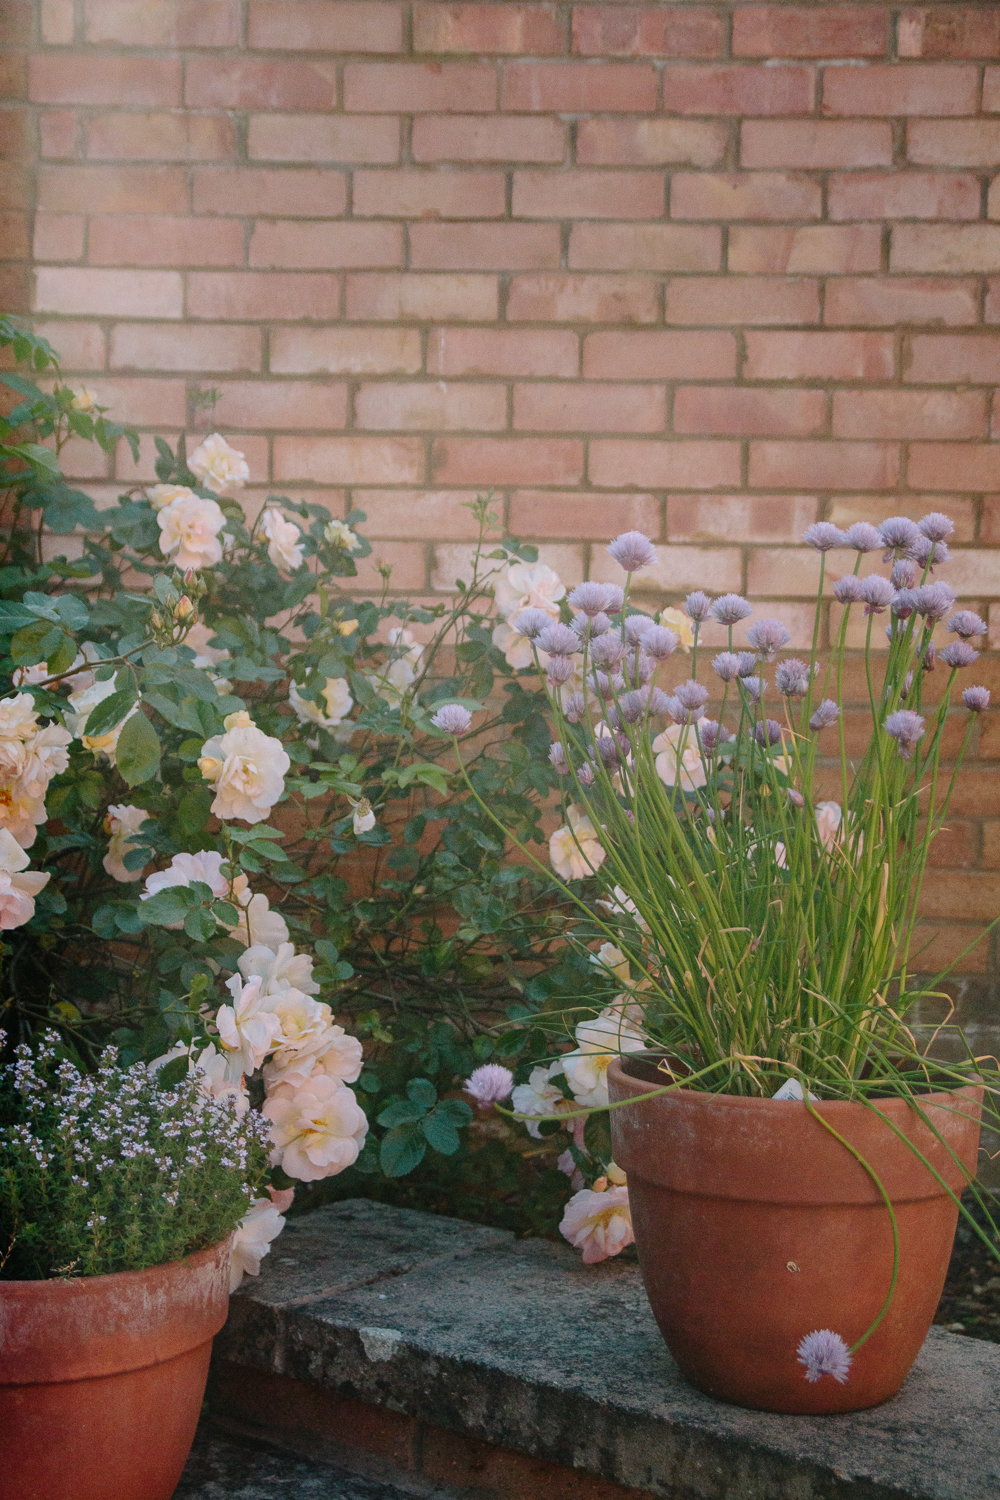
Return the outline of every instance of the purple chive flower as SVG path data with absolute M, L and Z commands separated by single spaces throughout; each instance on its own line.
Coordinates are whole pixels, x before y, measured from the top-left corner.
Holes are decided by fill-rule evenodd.
M 735 593 L 729 593 L 719 597 L 712 603 L 710 612 L 712 617 L 717 623 L 727 626 L 738 623 L 752 614 L 752 607 L 746 599 Z
M 602 667 L 616 666 L 626 654 L 626 648 L 620 636 L 615 632 L 610 632 L 599 637 L 591 645 L 591 659 L 595 666 Z
M 511 1095 L 514 1085 L 514 1076 L 510 1069 L 499 1064 L 492 1063 L 483 1065 L 475 1069 L 464 1084 L 464 1091 L 484 1109 L 489 1108 Z
M 908 671 L 904 679 L 903 686 L 901 690 L 901 699 L 905 701 L 912 687 L 914 679 L 914 675 L 913 671 Z
M 796 809 L 800 810 L 804 808 L 806 804 L 806 800 L 802 793 L 796 789 L 791 787 L 786 787 L 786 794 L 789 801 Z
M 439 729 L 449 734 L 457 736 L 467 731 L 471 725 L 471 713 L 459 704 L 451 703 L 443 706 L 431 717 L 431 723 Z
M 648 708 L 649 714 L 662 715 L 668 713 L 669 696 L 658 686 L 651 686 L 649 690 Z
M 947 621 L 946 626 L 948 630 L 964 639 L 985 635 L 987 631 L 986 623 L 976 614 L 969 610 L 962 610 L 957 612 Z
M 757 657 L 755 653 L 743 651 L 739 653 L 738 658 L 739 663 L 738 676 L 742 678 L 755 674 L 757 670 Z
M 868 522 L 860 521 L 852 524 L 845 532 L 845 541 L 847 545 L 860 553 L 867 553 L 878 549 L 884 545 L 882 538 L 877 528 Z
M 759 745 L 764 748 L 778 744 L 782 737 L 782 727 L 778 722 L 766 718 L 763 722 L 759 722 L 754 725 L 754 738 Z
M 845 1383 L 849 1374 L 852 1358 L 849 1348 L 839 1335 L 829 1329 L 821 1329 L 804 1336 L 796 1350 L 799 1362 L 805 1366 L 805 1378 L 810 1382 L 816 1382 L 824 1374 L 830 1375 L 840 1384 Z
M 593 770 L 589 764 L 582 764 L 577 771 L 577 779 L 580 784 L 584 786 L 589 787 L 593 785 L 595 779 Z
M 643 717 L 646 711 L 649 697 L 649 689 L 644 687 L 625 693 L 619 700 L 620 718 L 626 723 L 636 723 Z M 611 712 L 609 708 L 608 717 L 610 723 Z
M 638 530 L 630 530 L 621 534 L 608 546 L 607 551 L 626 573 L 630 574 L 657 563 L 657 553 L 650 539 Z
M 899 516 L 889 518 L 882 522 L 878 528 L 881 539 L 887 550 L 883 557 L 884 562 L 891 561 L 895 550 L 906 551 L 913 545 L 920 533 L 916 524 L 908 518 Z
M 941 541 L 936 542 L 920 535 L 907 554 L 920 566 L 933 568 L 950 561 L 950 552 L 945 542 Z
M 833 700 L 823 699 L 817 707 L 810 719 L 809 724 L 811 729 L 816 732 L 831 726 L 837 722 L 839 715 L 839 707 Z
M 568 602 L 571 608 L 592 617 L 613 608 L 613 586 L 593 581 L 579 583 L 568 596 Z
M 713 659 L 712 666 L 717 675 L 725 682 L 730 682 L 738 677 L 740 666 L 740 657 L 734 653 L 728 652 L 722 652 Z
M 699 624 L 709 618 L 712 607 L 712 602 L 709 596 L 701 590 L 696 590 L 689 594 L 684 602 L 683 608 L 690 619 Z
M 924 733 L 924 721 L 923 717 L 909 710 L 898 710 L 887 717 L 883 726 L 887 733 L 897 741 L 900 755 L 905 759 L 911 760 L 915 746 Z
M 875 574 L 870 576 L 862 581 L 861 599 L 865 604 L 865 616 L 883 612 L 892 602 L 896 593 L 889 580 L 880 575 Z
M 666 659 L 675 652 L 679 643 L 679 637 L 667 627 L 659 626 L 655 626 L 645 633 L 642 642 L 644 652 L 657 661 Z
M 553 742 L 550 747 L 548 758 L 551 766 L 561 775 L 568 774 L 569 766 L 565 754 L 564 748 L 561 742 Z
M 623 680 L 631 687 L 638 688 L 649 682 L 655 673 L 656 669 L 656 662 L 642 651 L 638 651 L 634 657 L 630 656 L 622 665 Z
M 585 699 L 582 693 L 574 692 L 564 705 L 564 714 L 568 722 L 575 724 L 583 717 L 586 706 Z
M 593 616 L 589 616 L 583 612 L 578 612 L 570 623 L 570 628 L 576 633 L 581 642 L 596 638 L 606 633 L 611 627 L 611 621 L 605 613 L 600 612 Z
M 761 702 L 765 695 L 767 684 L 765 679 L 755 676 L 748 676 L 741 679 L 742 685 L 750 702 L 755 704 Z
M 668 696 L 666 703 L 666 711 L 673 720 L 679 724 L 690 723 L 699 716 L 697 710 L 692 714 L 677 696 Z
M 623 637 L 629 646 L 635 646 L 641 643 L 647 631 L 656 628 L 655 622 L 650 617 L 639 614 L 627 616 L 622 625 L 622 631 Z
M 896 589 L 909 589 L 914 583 L 916 570 L 914 561 L 907 558 L 899 558 L 894 563 L 890 575 L 890 581 Z
M 553 623 L 551 616 L 541 609 L 529 608 L 520 612 L 509 622 L 516 632 L 532 640 Z
M 810 681 L 810 673 L 808 665 L 800 660 L 792 658 L 778 664 L 775 673 L 775 680 L 778 691 L 785 697 L 803 697 L 808 693 Z
M 924 516 L 918 524 L 920 532 L 932 542 L 945 540 L 953 534 L 955 525 L 945 513 L 930 513 Z
M 967 708 L 976 713 L 982 712 L 988 707 L 990 700 L 990 692 L 985 686 L 972 686 L 965 689 L 963 693 L 963 702 Z
M 850 604 L 862 601 L 862 580 L 855 575 L 849 574 L 836 581 L 833 588 L 834 597 L 842 604 Z
M 621 757 L 619 745 L 615 738 L 608 734 L 601 734 L 596 737 L 593 747 L 588 748 L 588 753 L 592 759 L 596 756 L 605 768 L 614 768 L 620 763 Z
M 621 612 L 624 606 L 625 596 L 623 588 L 618 585 L 605 585 L 606 591 L 606 601 L 604 607 L 604 612 L 611 615 Z
M 714 754 L 720 743 L 724 742 L 727 737 L 726 730 L 715 720 L 706 720 L 697 727 L 697 735 L 703 751 L 708 755 Z
M 560 686 L 566 683 L 573 675 L 576 669 L 574 664 L 568 656 L 555 656 L 551 656 L 546 668 L 546 674 L 549 684 L 553 686 Z
M 606 702 L 612 700 L 617 690 L 617 681 L 601 670 L 590 674 L 589 682 L 597 697 Z
M 896 619 L 903 620 L 909 619 L 916 609 L 918 602 L 917 590 L 907 588 L 903 588 L 898 590 L 892 602 L 891 609 L 892 614 Z
M 831 522 L 815 522 L 803 534 L 803 540 L 817 550 L 823 552 L 846 545 L 846 538 L 844 533 Z
M 778 650 L 782 649 L 791 639 L 790 633 L 781 621 L 774 619 L 765 619 L 759 621 L 747 630 L 747 644 L 766 661 L 772 660 Z
M 567 657 L 579 650 L 580 642 L 576 633 L 567 626 L 557 622 L 551 622 L 537 636 L 537 648 L 551 656 L 562 656 Z
M 922 668 L 925 672 L 935 671 L 937 655 L 937 649 L 933 642 L 928 642 L 922 653 L 922 658 L 921 662 Z
M 940 658 L 945 664 L 954 669 L 959 669 L 969 666 L 978 659 L 979 653 L 965 641 L 959 640 L 950 643 L 940 651 Z
M 931 584 L 925 584 L 916 590 L 917 600 L 914 608 L 929 620 L 940 620 L 953 609 L 956 597 L 955 592 L 948 584 L 939 581 Z
M 694 680 L 688 680 L 680 684 L 675 690 L 675 696 L 688 710 L 698 710 L 703 707 L 709 696 L 708 690 L 701 684 Z

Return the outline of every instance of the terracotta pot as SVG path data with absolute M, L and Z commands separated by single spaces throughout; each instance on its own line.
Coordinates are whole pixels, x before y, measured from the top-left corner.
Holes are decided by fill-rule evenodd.
M 228 1312 L 231 1239 L 179 1261 L 149 1269 L 73 1280 L 0 1281 L 0 1431 L 3 1435 L 0 1500 L 170 1500 L 192 1444 L 203 1398 L 213 1337 L 222 1327 Z
M 845 1384 L 826 1374 L 811 1384 L 796 1353 L 804 1335 L 829 1328 L 852 1346 L 877 1316 L 890 1286 L 893 1256 L 890 1216 L 869 1175 L 808 1111 L 804 1102 L 764 1100 L 684 1091 L 643 1099 L 662 1077 L 649 1062 L 632 1057 L 608 1067 L 610 1099 L 638 1101 L 610 1113 L 614 1159 L 627 1174 L 634 1232 L 647 1294 L 664 1339 L 686 1379 L 708 1394 L 740 1405 L 785 1413 L 836 1413 L 876 1406 L 898 1392 L 925 1338 L 942 1291 L 956 1225 L 958 1207 L 890 1126 L 860 1104 L 836 1101 L 819 1104 L 819 1112 L 878 1172 L 896 1211 L 900 1241 L 900 1271 L 893 1302 L 874 1335 L 855 1353 Z M 924 1095 L 920 1103 L 961 1162 L 976 1170 L 982 1089 Z M 948 1152 L 905 1101 L 881 1100 L 878 1106 L 923 1153 L 951 1187 L 960 1192 L 966 1180 Z

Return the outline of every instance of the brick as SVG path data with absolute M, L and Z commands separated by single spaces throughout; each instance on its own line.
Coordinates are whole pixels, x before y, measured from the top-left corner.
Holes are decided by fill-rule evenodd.
M 334 108 L 337 101 L 336 70 L 333 60 L 312 62 L 292 60 L 237 58 L 214 58 L 195 56 L 187 60 L 184 103 L 196 108 L 324 110 Z
M 808 436 L 817 433 L 824 425 L 826 400 L 823 392 L 806 390 L 756 390 L 732 387 L 684 386 L 674 391 L 673 428 L 677 434 L 741 436 L 773 435 L 778 436 Z
M 992 444 L 914 443 L 910 447 L 908 478 L 911 486 L 935 491 L 939 490 L 987 492 L 996 488 L 997 476 L 997 448 Z M 948 581 L 953 582 L 949 568 Z
M 915 164 L 948 167 L 992 167 L 1000 164 L 1000 121 L 978 119 L 974 120 L 910 120 L 907 127 L 907 152 L 909 160 Z
M 442 376 L 473 375 L 522 376 L 527 377 L 572 376 L 578 373 L 579 337 L 570 331 L 549 330 L 464 329 L 447 327 L 433 330 L 428 334 L 427 357 L 427 372 Z
M 39 114 L 38 120 L 42 157 L 73 157 L 76 153 L 76 116 L 72 111 L 46 110 Z
M 656 588 L 670 593 L 683 595 L 710 582 L 713 591 L 738 591 L 741 587 L 741 556 L 738 549 L 660 546 L 657 563 L 642 573 L 633 585 L 643 589 Z M 603 549 L 598 549 L 592 559 L 590 576 L 598 582 L 619 582 L 622 572 Z
M 562 162 L 565 155 L 565 126 L 557 119 L 494 115 L 428 115 L 418 116 L 413 122 L 412 139 L 412 154 L 415 161 L 424 162 L 446 161 L 547 162 Z
M 627 485 L 643 489 L 689 488 L 708 489 L 738 484 L 740 479 L 740 444 L 732 442 L 624 439 L 593 439 L 590 444 L 589 475 L 592 484 L 617 488 Z
M 728 268 L 731 272 L 805 274 L 879 271 L 881 262 L 881 227 L 875 224 L 835 225 L 820 224 L 807 226 L 762 228 L 736 224 L 729 231 Z
M 564 46 L 563 28 L 553 4 L 507 4 L 483 3 L 450 4 L 434 3 L 416 3 L 413 9 L 413 50 L 418 53 L 485 53 L 547 55 L 562 53 Z
M 74 0 L 41 0 L 40 12 L 41 34 L 43 43 L 47 45 L 71 45 L 75 37 L 75 9 Z
M 336 162 L 351 165 L 394 163 L 399 159 L 399 121 L 393 117 L 372 115 L 358 118 L 337 115 L 275 114 L 256 114 L 250 117 L 248 133 L 248 156 L 254 160 Z
M 159 112 L 146 114 L 115 112 L 91 117 L 88 123 L 87 154 L 90 159 L 141 160 L 173 160 L 190 161 L 224 159 L 232 156 L 234 149 L 233 122 L 225 116 Z
M 973 502 L 953 495 L 943 497 L 939 495 L 894 495 L 891 501 L 892 512 L 918 521 L 929 511 L 946 510 L 954 522 L 956 529 L 954 541 L 971 541 L 975 530 L 975 518 Z M 829 508 L 829 518 L 838 526 L 845 529 L 858 520 L 878 521 L 885 513 L 886 499 L 882 496 L 862 496 L 831 500 Z
M 941 65 L 906 64 L 826 68 L 824 72 L 822 108 L 824 114 L 899 116 L 942 116 L 975 114 L 977 107 L 977 72 L 974 67 Z
M 998 179 L 994 179 L 989 188 L 988 199 L 988 217 L 992 220 L 1000 219 L 1000 188 L 998 188 Z
M 513 173 L 513 213 L 515 217 L 645 219 L 662 218 L 665 202 L 663 174 L 637 172 L 624 175 L 617 171 L 565 170 L 554 172 L 545 170 L 525 169 Z
M 186 414 L 186 397 L 185 384 L 182 380 L 111 377 L 103 373 L 98 379 L 98 394 L 101 404 L 110 408 L 113 416 L 140 425 L 183 426 Z
M 960 972 L 974 974 L 984 973 L 991 968 L 988 934 L 976 941 L 977 935 L 972 927 L 939 928 L 928 925 L 919 926 L 915 931 L 914 952 L 919 954 L 921 966 L 932 975 L 950 966 L 960 958 Z M 971 944 L 970 952 L 964 951 Z
M 659 320 L 659 301 L 656 283 L 650 278 L 631 276 L 547 275 L 520 275 L 512 281 L 507 308 L 507 318 L 512 321 L 651 323 Z
M 655 537 L 660 532 L 660 501 L 650 494 L 625 493 L 596 495 L 578 491 L 563 492 L 518 490 L 511 497 L 508 516 L 509 530 L 521 538 L 547 537 L 591 541 L 607 541 L 624 529 L 637 529 Z
M 693 64 L 686 66 L 665 66 L 663 73 L 663 108 L 670 113 L 702 115 L 791 115 L 810 113 L 813 107 L 815 84 L 814 69 L 806 67 L 786 66 L 768 67 L 748 65 L 709 66 Z
M 980 923 L 989 923 L 995 918 L 1000 892 L 1000 877 L 993 873 L 970 872 L 960 877 L 954 876 L 947 880 L 928 880 L 921 891 L 920 914 L 926 918 L 952 919 Z
M 86 222 L 84 215 L 38 213 L 35 217 L 33 248 L 34 259 L 41 261 L 77 261 L 83 259 Z M 13 260 L 15 246 L 7 229 L 0 238 L 5 255 Z M 26 242 L 16 258 L 28 259 L 29 252 Z
M 0 156 L 5 158 L 33 155 L 32 121 L 28 110 L 11 108 L 0 111 Z
M 199 221 L 190 217 L 118 215 L 112 214 L 91 216 L 88 245 L 90 262 L 95 265 L 204 266 L 237 266 L 243 263 L 243 228 L 237 220 Z
M 88 43 L 110 43 L 116 46 L 163 47 L 223 47 L 239 45 L 239 0 L 85 0 L 85 38 Z
M 927 58 L 980 58 L 1000 56 L 1000 14 L 993 6 L 963 9 L 948 7 L 904 11 L 899 15 L 897 49 L 900 57 Z
M 1000 344 L 995 335 L 914 335 L 904 376 L 910 382 L 927 382 L 935 384 L 966 383 L 991 385 L 1000 383 Z
M 9 100 L 28 98 L 28 70 L 26 53 L 0 53 L 0 97 Z
M 358 573 L 353 586 L 367 593 L 381 593 L 384 584 L 382 576 L 378 570 L 379 565 L 387 565 L 391 570 L 392 589 L 423 590 L 427 585 L 427 557 L 423 546 L 412 542 L 400 542 L 383 540 L 369 557 L 357 560 Z
M 36 103 L 64 104 L 73 103 L 122 107 L 132 105 L 149 107 L 179 105 L 181 101 L 181 65 L 179 59 L 161 58 L 36 53 L 29 59 L 30 97 Z
M 735 544 L 789 542 L 799 541 L 804 530 L 816 520 L 818 501 L 812 496 L 766 496 L 748 495 L 714 496 L 669 495 L 666 500 L 667 536 L 671 542 L 729 542 Z
M 110 316 L 138 316 L 152 318 L 180 318 L 183 311 L 183 293 L 181 275 L 172 271 L 147 271 L 76 268 L 41 268 L 37 271 L 35 308 L 42 312 Z
M 403 50 L 401 5 L 380 0 L 250 0 L 248 24 L 249 45 L 251 49 L 343 53 L 395 53 Z
M 97 323 L 62 321 L 49 323 L 35 318 L 34 331 L 39 335 L 47 338 L 59 352 L 62 371 L 73 370 L 96 371 L 103 368 L 105 361 L 105 338 L 103 329 Z M 145 331 L 152 335 L 160 331 L 161 325 L 147 325 Z
M 412 319 L 435 321 L 490 321 L 497 317 L 498 295 L 497 277 L 472 274 L 400 274 L 372 273 L 348 276 L 346 284 L 346 316 L 351 319 L 399 320 Z
M 603 331 L 589 334 L 584 341 L 583 370 L 586 378 L 609 378 L 712 379 L 734 377 L 736 373 L 736 340 L 731 332 L 640 331 Z
M 180 326 L 119 323 L 111 331 L 110 364 L 112 369 L 145 369 L 175 371 L 257 371 L 261 364 L 261 333 L 257 327 L 230 325 L 186 325 Z
M 187 209 L 187 193 L 184 169 L 180 167 L 123 167 L 80 165 L 69 166 L 48 165 L 41 167 L 38 176 L 39 207 L 56 211 L 82 212 L 165 213 L 185 213 Z
M 815 282 L 771 277 L 730 276 L 723 278 L 690 278 L 668 282 L 666 298 L 666 322 L 679 324 L 792 324 L 816 322 L 819 316 L 818 290 Z
M 323 384 L 314 382 L 258 380 L 220 383 L 220 399 L 212 413 L 212 425 L 226 429 L 284 429 L 307 428 L 332 429 L 345 427 L 347 418 L 347 388 L 345 383 Z
M 353 210 L 356 215 L 374 217 L 446 218 L 451 219 L 499 217 L 505 215 L 505 180 L 500 172 L 446 171 L 432 169 L 411 170 L 359 170 L 354 173 Z
M 314 168 L 282 169 L 239 167 L 195 167 L 193 174 L 193 205 L 195 213 L 276 216 L 334 217 L 343 213 L 347 204 L 346 182 L 343 173 Z
M 720 219 L 787 219 L 818 218 L 822 210 L 822 195 L 819 183 L 807 177 L 778 173 L 716 174 L 700 173 L 676 173 L 671 180 L 671 216 L 678 219 L 693 218 Z
M 432 476 L 437 484 L 463 484 L 499 486 L 514 484 L 561 485 L 579 483 L 583 472 L 583 444 L 580 440 L 554 437 L 538 438 L 442 438 L 434 442 L 431 461 Z
M 983 272 L 1000 270 L 1000 226 L 980 223 L 973 225 L 945 224 L 929 225 L 898 225 L 893 230 L 890 263 L 892 270 L 938 272 Z
M 1000 544 L 1000 496 L 994 495 L 986 495 L 982 502 L 982 515 L 979 532 L 979 541 L 994 546 Z M 995 638 L 997 622 L 996 616 L 993 622 L 993 634 Z M 953 504 L 953 499 L 948 500 L 949 507 Z
M 485 222 L 481 224 L 431 223 L 412 224 L 409 229 L 410 265 L 417 269 L 489 270 L 529 270 L 558 268 L 561 256 L 561 237 L 559 224 L 531 224 Z
M 877 490 L 891 489 L 897 482 L 899 470 L 898 445 L 885 443 L 854 443 L 823 441 L 763 441 L 750 442 L 749 484 L 754 487 L 837 489 L 862 488 Z
M 741 165 L 756 168 L 783 167 L 813 169 L 891 165 L 893 158 L 891 127 L 887 121 L 751 120 L 744 121 L 741 130 Z
M 539 431 L 608 432 L 663 432 L 667 413 L 663 386 L 642 385 L 549 382 L 514 386 L 514 429 Z
M 337 317 L 339 312 L 339 282 L 337 276 L 316 272 L 289 273 L 250 271 L 222 273 L 207 272 L 191 272 L 188 277 L 188 315 L 194 318 L 268 320 L 328 319 Z
M 19 210 L 30 211 L 34 176 L 29 167 L 16 164 L 7 164 L 0 173 L 0 210 Z M 39 202 L 40 207 L 58 207 L 59 205 Z
M 576 6 L 573 11 L 572 50 L 581 56 L 612 56 L 690 58 L 714 58 L 722 55 L 725 42 L 725 28 L 723 16 L 709 9 L 673 8 L 662 10 L 636 5 L 626 7 L 614 6 Z
M 580 121 L 577 128 L 576 158 L 581 165 L 658 165 L 675 164 L 705 167 L 719 165 L 726 153 L 730 129 L 725 122 L 676 119 L 630 119 L 597 117 Z
M 980 211 L 980 188 L 978 179 L 970 174 L 954 173 L 895 172 L 891 174 L 853 173 L 831 175 L 828 188 L 828 211 L 831 219 L 977 219 Z
M 476 385 L 438 381 L 431 383 L 400 383 L 380 382 L 361 386 L 355 397 L 356 425 L 362 429 L 377 430 L 448 431 L 501 431 L 507 427 L 507 404 L 505 387 L 498 385 Z
M 478 535 L 478 525 L 468 507 L 476 497 L 475 490 L 444 491 L 363 489 L 353 491 L 354 503 L 366 512 L 365 533 L 369 538 L 383 538 L 474 540 Z
M 33 6 L 29 0 L 9 0 L 0 18 L 0 46 L 29 46 L 32 40 L 33 26 Z
M 987 293 L 984 314 L 984 320 L 987 324 L 1000 322 L 1000 281 L 988 281 L 987 286 Z
M 983 73 L 983 113 L 994 113 L 1000 109 L 1000 68 L 984 68 Z
M 966 599 L 996 599 L 1000 593 L 1000 551 L 979 547 L 955 548 L 952 552 L 947 574 L 947 581 L 953 586 L 960 597 Z M 985 668 L 985 663 L 976 669 L 981 673 Z M 981 681 L 982 677 L 977 677 L 972 680 Z
M 26 261 L 31 258 L 31 240 L 29 234 L 31 220 L 27 213 L 13 212 L 0 212 L 0 255 L 14 261 Z
M 422 368 L 420 333 L 411 329 L 361 328 L 338 327 L 318 330 L 298 328 L 275 329 L 270 338 L 270 368 L 274 373 L 395 374 L 415 374 Z
M 721 263 L 721 230 L 716 226 L 601 224 L 581 223 L 571 227 L 568 263 L 571 269 L 614 270 L 710 271 L 718 269 Z
M 978 302 L 975 284 L 969 281 L 891 278 L 859 278 L 833 280 L 827 287 L 824 316 L 827 324 L 862 324 L 876 326 L 892 326 L 900 324 L 926 324 L 953 325 L 971 324 L 978 321 Z
M 800 546 L 776 548 L 758 547 L 751 550 L 747 573 L 747 592 L 756 597 L 783 597 L 815 599 L 819 587 L 820 557 L 815 551 Z M 832 579 L 826 586 L 825 593 L 829 594 L 832 588 Z
M 880 333 L 766 332 L 747 331 L 745 378 L 756 380 L 891 380 L 894 376 L 894 340 L 892 335 Z
M 397 267 L 403 264 L 402 226 L 389 224 L 342 222 L 332 223 L 303 223 L 297 220 L 278 221 L 256 223 L 250 242 L 249 263 L 251 267 L 338 269 L 342 268 Z
M 470 580 L 475 549 L 469 545 L 439 544 L 434 549 L 434 565 L 431 584 L 436 589 L 454 592 L 458 580 Z M 554 543 L 539 548 L 538 561 L 554 569 L 570 589 L 584 577 L 582 547 Z M 440 1470 L 446 1467 L 453 1473 L 457 1467 L 452 1450 L 452 1435 L 440 1434 L 444 1439 L 438 1447 L 436 1467 Z M 481 1461 L 475 1467 L 481 1473 L 485 1466 Z M 570 1496 L 558 1496 L 558 1500 L 571 1500 Z M 551 1488 L 545 1488 L 546 1497 L 552 1494 Z M 447 1456 L 442 1464 L 441 1448 Z M 574 1495 L 577 1476 L 573 1474 Z M 509 1470 L 504 1462 L 505 1478 Z M 605 1500 L 601 1495 L 594 1500 Z M 520 1489 L 512 1493 L 523 1494 Z
M 888 14 L 878 7 L 824 6 L 751 6 L 740 6 L 734 11 L 732 49 L 734 57 L 795 57 L 836 58 L 885 56 L 888 45 Z
M 428 63 L 350 63 L 344 68 L 344 107 L 347 111 L 366 113 L 401 112 L 493 112 L 497 107 L 497 81 L 494 66 L 478 63 Z
M 835 437 L 858 438 L 981 438 L 987 435 L 984 393 L 933 391 L 884 391 L 839 391 L 834 394 L 832 431 Z
M 571 113 L 608 112 L 653 113 L 657 106 L 656 72 L 651 65 L 624 63 L 607 63 L 599 66 L 583 62 L 548 63 L 514 62 L 505 66 L 501 95 L 502 110 Z
M 414 437 L 304 437 L 277 437 L 274 441 L 274 471 L 276 479 L 319 482 L 325 484 L 369 484 L 419 483 L 423 480 L 424 454 L 422 440 Z

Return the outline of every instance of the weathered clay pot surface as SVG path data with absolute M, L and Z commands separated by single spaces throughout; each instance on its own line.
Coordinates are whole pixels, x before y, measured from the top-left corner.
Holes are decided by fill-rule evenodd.
M 613 1061 L 607 1071 L 611 1099 L 638 1101 L 610 1112 L 614 1160 L 626 1171 L 636 1242 L 647 1294 L 665 1341 L 685 1377 L 706 1393 L 741 1405 L 786 1413 L 831 1414 L 875 1406 L 898 1392 L 928 1332 L 943 1286 L 956 1225 L 957 1207 L 928 1170 L 888 1125 L 860 1104 L 836 1101 L 819 1104 L 819 1112 L 877 1171 L 895 1207 L 900 1237 L 900 1270 L 894 1299 L 880 1326 L 855 1355 L 845 1384 L 826 1374 L 810 1384 L 795 1351 L 804 1335 L 830 1328 L 852 1346 L 876 1317 L 890 1286 L 893 1255 L 890 1218 L 871 1177 L 798 1101 L 775 1101 L 681 1091 L 645 1099 L 656 1075 L 650 1063 Z M 981 1089 L 925 1095 L 920 1103 L 961 1162 L 976 1170 Z M 884 1099 L 878 1106 L 957 1191 L 965 1182 L 957 1163 L 907 1104 Z
M 71 1280 L 0 1282 L 0 1431 L 3 1435 L 0 1500 L 169 1500 L 175 1489 L 193 1439 L 203 1397 L 213 1337 L 224 1324 L 228 1311 L 231 1240 L 179 1261 L 142 1271 Z

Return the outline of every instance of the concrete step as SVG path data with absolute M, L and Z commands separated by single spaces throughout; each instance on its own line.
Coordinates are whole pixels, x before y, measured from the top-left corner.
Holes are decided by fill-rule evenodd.
M 327 1462 L 304 1457 L 249 1436 L 224 1431 L 210 1421 L 202 1422 L 174 1500 L 409 1500 L 398 1487 L 365 1479 Z

